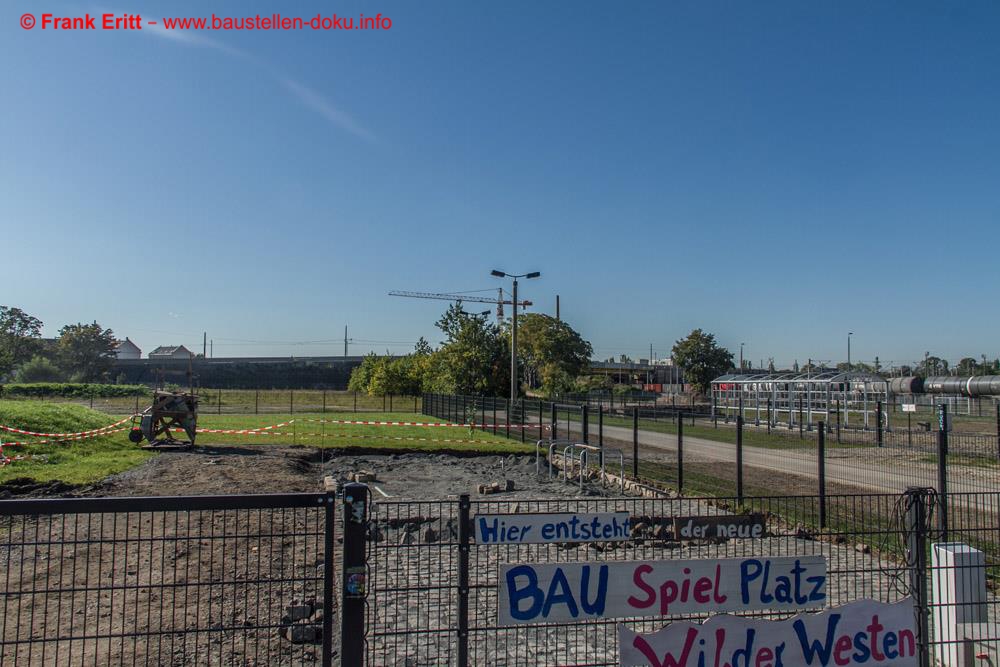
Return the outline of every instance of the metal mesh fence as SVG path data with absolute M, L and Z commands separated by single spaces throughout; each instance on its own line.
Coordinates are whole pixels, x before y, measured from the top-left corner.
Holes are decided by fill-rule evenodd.
M 917 497 L 927 523 L 915 532 L 904 495 L 832 495 L 823 504 L 818 496 L 731 498 L 605 498 L 558 500 L 473 500 L 467 515 L 543 512 L 630 512 L 633 538 L 621 543 L 487 545 L 470 543 L 467 567 L 463 568 L 457 522 L 462 521 L 459 499 L 440 502 L 377 502 L 373 508 L 369 560 L 373 575 L 369 597 L 368 664 L 385 665 L 463 664 L 518 665 L 617 665 L 617 623 L 644 632 L 653 632 L 672 620 L 704 620 L 708 615 L 669 614 L 656 618 L 618 618 L 566 623 L 506 626 L 498 622 L 500 564 L 509 563 L 606 562 L 792 556 L 822 556 L 827 560 L 827 607 L 862 599 L 895 602 L 909 596 L 917 601 L 928 626 L 919 643 L 929 656 L 968 644 L 965 635 L 974 636 L 975 650 L 982 654 L 1000 645 L 998 602 L 992 592 L 998 565 L 1000 494 L 959 494 L 950 499 L 953 529 L 945 536 L 937 532 L 934 495 Z M 735 512 L 759 513 L 767 523 L 763 538 L 692 540 L 673 534 L 674 517 L 729 515 Z M 941 550 L 944 540 L 961 541 L 984 555 L 979 566 L 931 561 L 929 556 Z M 947 596 L 956 590 L 981 596 L 973 603 L 956 602 Z M 762 618 L 787 618 L 792 613 L 768 611 L 743 613 Z M 948 587 L 943 574 L 956 579 L 956 570 L 964 574 Z M 983 581 L 980 587 L 966 582 L 976 576 Z M 913 544 L 918 544 L 923 560 L 916 558 Z M 948 614 L 960 613 L 961 627 Z
M 322 601 L 334 599 L 328 590 L 324 597 L 324 566 L 334 554 L 326 552 L 325 494 L 210 498 L 81 499 L 0 502 L 0 568 L 2 572 L 0 635 L 3 664 L 44 665 L 98 664 L 211 665 L 320 664 L 322 655 Z

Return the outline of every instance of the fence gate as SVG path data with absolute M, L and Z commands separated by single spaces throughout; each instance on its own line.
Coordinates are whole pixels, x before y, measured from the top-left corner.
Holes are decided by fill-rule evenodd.
M 334 496 L 330 494 L 249 495 L 245 496 L 18 500 L 0 502 L 0 663 L 22 665 L 117 664 L 170 665 L 331 665 L 334 651 Z

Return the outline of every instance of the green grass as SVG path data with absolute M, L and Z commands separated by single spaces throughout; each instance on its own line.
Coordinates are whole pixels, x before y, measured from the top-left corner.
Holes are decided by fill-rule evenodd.
M 0 468 L 0 484 L 19 478 L 29 478 L 39 483 L 57 480 L 72 484 L 93 483 L 109 475 L 126 470 L 147 460 L 152 455 L 128 442 L 125 432 L 87 440 L 3 448 L 7 456 L 23 454 L 32 457 Z M 97 429 L 119 420 L 78 405 L 28 401 L 14 401 L 0 400 L 0 424 L 40 432 L 66 433 Z M 42 439 L 3 432 L 0 437 L 4 441 L 38 441 Z
M 293 424 L 283 427 L 274 435 L 198 434 L 198 445 L 300 445 L 344 449 L 383 450 L 389 452 L 470 452 L 490 454 L 530 453 L 533 447 L 482 431 L 449 427 L 374 426 L 317 423 L 320 419 L 434 422 L 439 420 L 412 413 L 364 413 L 295 414 Z M 25 454 L 30 458 L 0 468 L 0 484 L 20 478 L 41 482 L 60 481 L 72 484 L 89 484 L 142 463 L 157 454 L 142 449 L 128 440 L 125 432 L 93 439 L 5 448 L 5 455 Z M 70 433 L 96 429 L 112 423 L 121 418 L 69 403 L 0 400 L 0 424 L 38 432 Z M 199 428 L 222 429 L 250 429 L 290 421 L 294 416 L 289 414 L 249 415 L 203 415 L 199 416 Z M 43 439 L 2 432 L 0 439 L 7 441 L 38 441 Z
M 379 426 L 320 423 L 320 420 L 373 421 L 401 421 L 427 423 L 439 423 L 443 420 L 418 414 L 402 412 L 384 413 L 357 413 L 238 415 L 199 415 L 199 427 L 213 429 L 248 429 L 295 420 L 293 424 L 281 428 L 278 435 L 198 434 L 198 444 L 292 444 L 338 448 L 365 448 L 407 451 L 464 451 L 497 454 L 533 452 L 535 446 L 506 439 L 499 433 L 493 437 L 492 432 L 454 427 Z

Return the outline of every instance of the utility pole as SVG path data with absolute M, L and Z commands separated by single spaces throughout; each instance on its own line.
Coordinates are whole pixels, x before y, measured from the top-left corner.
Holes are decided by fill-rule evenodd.
M 344 357 L 348 357 L 348 327 L 345 323 L 344 340 Z
M 513 312 L 512 319 L 512 338 L 511 361 L 511 405 L 513 406 L 516 401 L 518 392 L 517 363 L 517 342 L 518 308 L 517 304 L 518 294 L 518 283 L 516 278 L 513 278 L 513 286 L 512 299 L 513 303 L 512 308 Z
M 210 355 L 213 359 L 214 357 L 214 340 L 213 338 L 210 342 Z
M 556 316 L 557 322 L 561 321 L 560 314 L 560 297 L 557 293 L 556 298 Z
M 207 357 L 207 332 L 203 332 L 203 355 L 202 353 L 203 358 Z
M 853 335 L 853 331 L 848 333 L 847 348 L 847 356 L 848 372 L 852 371 L 851 356 L 851 336 Z
M 742 373 L 744 369 L 744 361 L 743 354 L 744 344 L 742 341 L 740 344 L 740 372 Z
M 510 366 L 511 374 L 510 400 L 512 404 L 516 402 L 518 393 L 517 358 L 517 337 L 518 315 L 518 299 L 517 295 L 518 283 L 518 278 L 532 279 L 540 277 L 540 272 L 531 272 L 524 274 L 511 274 L 497 270 L 492 270 L 491 275 L 502 278 L 509 277 L 513 279 L 511 304 L 513 309 L 512 320 L 511 351 L 511 362 Z

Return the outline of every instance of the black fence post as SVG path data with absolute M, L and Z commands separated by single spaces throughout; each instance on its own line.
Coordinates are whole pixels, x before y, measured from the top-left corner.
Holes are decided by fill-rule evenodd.
M 683 420 L 683 413 L 681 413 L 677 425 L 677 455 L 678 475 L 677 479 L 678 489 L 678 493 L 682 493 L 683 489 L 683 483 L 684 479 L 683 472 L 683 429 L 684 425 Z
M 324 541 L 323 620 L 322 645 L 322 659 L 321 664 L 325 667 L 333 667 L 333 618 L 335 611 L 334 571 L 336 564 L 335 544 L 336 506 L 336 492 L 328 492 L 325 498 L 325 526 Z
M 485 397 L 481 395 L 479 398 L 480 404 L 480 416 L 481 414 L 480 429 L 484 432 L 486 429 L 486 418 Z
M 918 659 L 921 667 L 930 667 L 930 657 L 927 588 L 927 493 L 926 489 L 910 487 L 904 494 L 906 511 L 905 515 L 907 542 L 907 563 L 909 567 L 909 593 L 913 597 L 917 623 L 918 639 Z
M 222 391 L 220 388 L 218 396 L 217 411 L 218 414 L 221 414 L 222 396 Z
M 259 414 L 259 389 L 255 389 L 255 414 Z
M 998 459 L 1000 459 L 1000 402 L 996 406 L 996 429 L 997 437 L 998 455 Z
M 803 410 L 802 399 L 801 396 L 798 400 L 798 408 L 799 436 L 801 440 L 804 437 L 803 430 L 804 425 L 803 420 Z
M 492 406 L 492 411 L 493 415 L 492 420 L 492 432 L 495 436 L 497 432 L 497 417 L 496 398 L 495 396 L 491 398 Z
M 504 400 L 505 410 L 504 409 L 505 417 L 505 437 L 509 439 L 510 437 L 510 411 L 511 409 L 510 400 L 505 398 Z
M 538 436 L 537 440 L 542 440 L 544 435 L 543 420 L 544 420 L 543 409 L 543 401 L 539 398 L 538 405 Z
M 949 423 L 947 404 L 940 404 L 939 409 L 938 450 L 938 490 L 939 503 L 938 519 L 941 541 L 946 543 L 948 530 L 948 505 L 947 482 L 948 429 Z
M 457 640 L 457 667 L 468 667 L 469 605 L 469 558 L 471 539 L 470 497 L 467 493 L 459 496 L 458 557 L 458 589 L 457 612 L 458 619 Z
M 737 418 L 736 423 L 736 489 L 738 502 L 742 504 L 744 495 L 743 482 L 743 417 L 741 413 Z
M 365 616 L 366 572 L 366 543 L 368 488 L 365 484 L 351 483 L 344 486 L 343 539 L 342 548 L 343 552 L 342 579 L 343 588 L 341 606 L 341 660 L 344 665 L 364 665 L 365 641 L 364 620 Z
M 354 412 L 357 412 L 357 402 L 358 392 L 356 391 L 354 392 L 353 403 L 353 408 Z
M 639 476 L 638 468 L 639 458 L 638 440 L 639 420 L 639 411 L 638 407 L 633 407 L 633 414 L 633 478 L 638 480 Z
M 589 412 L 587 404 L 581 405 L 582 434 L 582 440 L 583 444 L 589 444 Z
M 818 430 L 817 434 L 818 442 L 818 448 L 817 452 L 818 462 L 819 512 L 819 518 L 820 528 L 826 528 L 827 522 L 826 472 L 825 465 L 825 422 L 821 419 L 818 423 Z
M 772 421 L 772 405 L 770 396 L 767 400 L 767 432 L 770 436 L 771 433 Z
M 326 405 L 327 393 L 325 388 L 322 392 L 322 411 L 325 415 L 326 411 Z
M 388 396 L 389 400 L 389 412 L 393 412 L 393 396 L 390 392 Z
M 604 450 L 603 427 L 604 410 L 603 403 L 600 403 L 598 407 L 598 445 L 600 450 L 599 459 L 599 463 L 603 470 L 604 462 Z
M 519 406 L 520 428 L 520 439 L 523 444 L 525 441 L 525 399 L 519 399 Z
M 883 418 L 883 407 L 881 401 L 876 401 L 876 412 L 877 424 L 876 428 L 877 442 L 877 447 L 883 447 L 884 439 L 883 426 L 882 422 Z
M 386 412 L 386 394 L 383 394 L 383 405 L 382 412 Z
M 290 414 L 294 414 L 294 389 L 290 389 Z
M 557 404 L 554 402 L 552 402 L 550 407 L 551 415 L 551 431 L 550 435 L 553 442 L 557 439 L 558 417 L 558 413 Z

